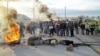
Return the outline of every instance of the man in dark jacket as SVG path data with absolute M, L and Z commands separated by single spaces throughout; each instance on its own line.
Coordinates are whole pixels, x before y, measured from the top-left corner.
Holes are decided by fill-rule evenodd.
M 56 32 L 57 36 L 59 36 L 60 28 L 60 24 L 57 24 L 55 27 Z
M 70 21 L 69 23 L 70 35 L 72 37 L 74 37 L 74 25 L 73 21 Z
M 84 35 L 85 28 L 85 24 L 81 24 L 80 26 L 82 35 Z
M 54 23 L 51 21 L 49 24 L 49 31 L 50 31 L 49 35 L 52 36 L 53 36 L 55 32 Z
M 36 23 L 32 22 L 31 22 L 29 27 L 30 33 L 35 35 L 35 25 L 34 24 Z
M 75 22 L 74 24 L 75 26 L 75 30 L 76 34 L 79 34 L 78 23 L 79 22 Z
M 63 20 L 60 25 L 61 35 L 61 36 L 65 36 L 66 24 Z
M 66 24 L 66 36 L 69 36 L 69 21 L 67 19 Z
M 90 27 L 91 35 L 93 35 L 94 34 L 95 24 L 92 24 Z

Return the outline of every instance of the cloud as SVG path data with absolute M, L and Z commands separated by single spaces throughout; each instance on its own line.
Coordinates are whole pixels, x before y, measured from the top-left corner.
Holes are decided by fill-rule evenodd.
M 100 3 L 99 5 L 100 0 L 40 0 L 43 4 L 47 5 L 50 9 L 56 9 L 51 11 L 61 15 L 65 15 L 64 14 L 64 9 L 66 5 L 66 9 L 69 16 L 69 14 L 71 15 L 74 14 L 72 15 L 76 15 L 76 13 L 80 13 L 77 15 L 82 14 L 84 15 L 87 14 L 85 15 L 94 14 L 92 15 L 96 14 L 100 15 L 99 11 L 100 13 Z M 9 7 L 11 7 L 15 8 L 18 12 L 18 13 L 26 15 L 31 18 L 33 18 L 33 0 L 29 0 L 31 1 L 27 0 L 27 1 L 23 0 L 23 2 L 9 2 Z M 4 3 L 2 3 L 6 6 L 8 4 Z M 91 11 L 95 10 L 94 11 L 94 12 Z M 63 9 L 63 10 L 59 10 L 62 9 Z M 87 12 L 88 11 L 90 12 Z
M 99 4 L 100 0 L 40 0 L 41 2 L 45 4 L 50 8 L 64 8 L 66 5 L 67 9 L 71 9 L 84 10 L 97 10 L 98 9 L 99 11 L 100 5 Z
M 78 10 L 66 10 L 66 15 L 67 17 L 74 16 L 78 16 L 82 15 L 89 16 L 99 16 L 100 14 L 100 10 L 84 10 L 86 11 Z M 65 16 L 65 10 L 63 9 L 50 9 L 52 12 L 52 10 L 55 11 L 58 16 Z
M 43 4 L 47 5 L 49 8 L 58 8 L 58 9 L 64 9 L 65 5 L 67 7 L 67 9 L 73 9 L 73 10 L 100 10 L 100 4 L 99 4 L 100 0 L 40 0 Z M 23 6 L 25 6 L 26 7 L 27 6 L 27 7 L 32 7 L 33 4 L 33 0 L 26 0 L 26 2 L 25 3 L 23 3 Z M 28 4 L 28 6 L 26 4 Z M 18 5 L 16 5 L 18 7 Z M 24 0 L 25 1 L 25 0 Z

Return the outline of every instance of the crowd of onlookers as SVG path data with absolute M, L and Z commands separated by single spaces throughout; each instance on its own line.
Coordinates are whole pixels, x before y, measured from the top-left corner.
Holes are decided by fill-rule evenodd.
M 74 37 L 75 34 L 77 34 L 81 33 L 83 35 L 89 35 L 89 34 L 93 35 L 94 33 L 94 32 L 96 25 L 94 24 L 89 25 L 88 23 L 86 24 L 82 23 L 82 20 L 81 22 L 76 20 L 72 21 L 67 20 L 64 20 L 60 21 L 56 21 L 42 22 L 31 22 L 25 26 L 23 23 L 20 23 L 20 32 L 21 36 L 24 36 L 23 30 L 24 31 L 23 29 L 26 29 L 28 33 L 36 35 L 35 34 L 37 29 L 40 29 L 40 33 L 49 34 L 51 36 L 55 35 L 60 36 L 67 36 Z

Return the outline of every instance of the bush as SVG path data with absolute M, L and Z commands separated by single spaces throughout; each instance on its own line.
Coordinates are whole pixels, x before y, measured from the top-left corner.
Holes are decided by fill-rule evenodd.
M 100 33 L 100 26 L 99 26 L 95 28 L 95 33 Z

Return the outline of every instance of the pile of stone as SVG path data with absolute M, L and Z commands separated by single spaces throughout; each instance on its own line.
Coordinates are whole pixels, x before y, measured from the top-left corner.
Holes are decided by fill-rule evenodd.
M 4 48 L 0 48 L 0 56 L 16 56 L 13 51 L 13 50 L 8 47 Z

